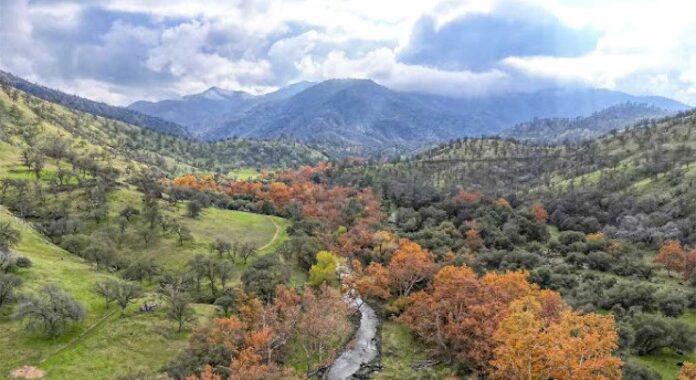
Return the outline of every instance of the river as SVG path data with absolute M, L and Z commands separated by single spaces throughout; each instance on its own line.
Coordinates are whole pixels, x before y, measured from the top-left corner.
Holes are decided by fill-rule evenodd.
M 328 371 L 325 378 L 328 380 L 344 380 L 349 379 L 360 370 L 361 366 L 368 364 L 376 358 L 378 354 L 377 339 L 377 329 L 379 320 L 374 310 L 367 304 L 363 302 L 359 296 L 354 296 L 351 301 L 354 305 L 358 306 L 361 314 L 360 325 L 355 335 L 353 342 L 353 346 L 345 351 L 337 358 Z

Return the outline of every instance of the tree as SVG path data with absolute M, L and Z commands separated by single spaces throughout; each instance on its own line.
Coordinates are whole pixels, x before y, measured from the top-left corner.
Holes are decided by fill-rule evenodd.
M 11 226 L 10 222 L 0 222 L 0 251 L 7 252 L 18 244 L 21 239 L 20 231 Z
M 112 283 L 113 295 L 114 299 L 119 305 L 121 309 L 121 316 L 125 315 L 126 309 L 128 305 L 135 299 L 141 296 L 142 292 L 140 287 L 138 284 L 126 281 L 116 280 Z
M 430 287 L 423 291 L 417 292 L 409 296 L 409 305 L 400 319 L 423 340 L 433 345 L 437 352 L 444 356 L 450 362 L 456 359 L 481 372 L 486 371 L 496 346 L 493 339 L 493 334 L 511 302 L 525 296 L 538 289 L 527 282 L 527 272 L 511 272 L 502 274 L 490 273 L 479 279 L 469 267 L 445 266 L 437 273 Z
M 175 222 L 173 226 L 173 231 L 177 234 L 178 240 L 180 246 L 183 246 L 184 241 L 188 241 L 193 239 L 193 236 L 189 228 L 181 223 Z
M 372 297 L 386 300 L 391 296 L 390 289 L 390 281 L 388 269 L 376 262 L 372 262 L 365 270 L 364 273 L 358 273 L 358 278 L 355 286 L 361 296 L 366 297 Z M 358 266 L 357 265 L 353 265 L 354 269 Z
M 187 215 L 191 218 L 197 218 L 200 214 L 202 210 L 202 206 L 200 202 L 193 200 L 195 201 L 190 201 L 187 205 Z
M 473 228 L 469 228 L 466 233 L 465 244 L 473 251 L 475 251 L 482 246 L 483 242 L 478 231 Z
M 111 279 L 98 282 L 93 286 L 93 292 L 101 296 L 104 300 L 105 304 L 105 308 L 108 309 L 111 302 L 114 301 L 114 285 L 115 280 Z
M 680 371 L 678 380 L 692 380 L 696 379 L 696 364 L 689 362 L 684 362 Z
M 236 306 L 237 298 L 235 292 L 230 289 L 225 291 L 223 295 L 219 297 L 214 301 L 214 305 L 218 307 L 222 312 L 223 316 L 229 317 L 231 312 Z
M 178 332 L 181 332 L 185 323 L 192 320 L 194 315 L 193 310 L 190 305 L 191 301 L 191 297 L 181 289 L 170 284 L 160 289 L 160 294 L 168 306 L 166 317 L 178 323 Z
M 668 271 L 668 274 L 671 274 L 671 271 L 680 272 L 685 269 L 686 259 L 684 252 L 680 243 L 673 240 L 667 240 L 662 246 L 659 251 L 658 255 L 653 258 L 654 262 L 662 264 Z
M 15 317 L 17 319 L 28 320 L 26 327 L 33 330 L 41 330 L 50 337 L 56 337 L 65 331 L 70 324 L 82 321 L 85 316 L 84 308 L 69 294 L 54 285 L 50 284 L 41 288 L 39 294 L 29 295 L 25 299 L 20 305 Z
M 95 263 L 98 271 L 103 268 L 107 268 L 115 264 L 117 257 L 117 252 L 113 245 L 101 240 L 99 241 L 93 241 L 83 252 L 84 257 L 88 260 Z
M 543 380 L 551 378 L 561 380 L 617 379 L 621 377 L 621 360 L 611 354 L 618 346 L 618 338 L 612 317 L 593 314 L 580 315 L 571 311 L 565 306 L 554 306 L 550 309 L 544 305 L 544 292 L 522 298 L 512 303 L 509 308 L 509 313 L 500 323 L 494 335 L 494 339 L 497 343 L 495 350 L 495 358 L 492 362 L 491 377 L 495 379 L 536 379 Z
M 692 249 L 686 257 L 685 261 L 684 276 L 684 280 L 693 284 L 696 285 L 696 249 Z
M 387 268 L 393 285 L 398 291 L 401 296 L 408 296 L 414 286 L 428 279 L 433 275 L 436 268 L 432 254 L 424 249 L 418 244 L 407 239 L 402 239 L 397 250 L 392 257 Z
M 233 246 L 234 257 L 240 257 L 245 265 L 249 259 L 257 254 L 256 247 L 251 243 L 239 243 L 235 242 Z
M 151 259 L 144 259 L 135 262 L 128 266 L 122 274 L 123 278 L 134 281 L 142 281 L 146 279 L 148 283 L 152 283 L 152 278 L 162 272 L 162 268 Z
M 311 266 L 309 273 L 309 284 L 313 286 L 317 287 L 323 284 L 326 284 L 330 286 L 335 286 L 338 282 L 337 272 L 338 258 L 332 253 L 328 251 L 319 251 L 316 255 L 316 264 Z
M 16 289 L 22 285 L 22 280 L 19 276 L 12 274 L 0 273 L 0 307 L 15 301 L 16 297 L 15 294 Z
M 531 207 L 531 211 L 534 218 L 536 222 L 544 224 L 548 221 L 548 213 L 547 211 L 542 204 L 538 203 L 534 203 Z
M 231 243 L 220 238 L 216 238 L 214 242 L 212 242 L 210 247 L 212 252 L 213 251 L 217 252 L 220 258 L 226 253 L 226 254 L 231 255 L 232 245 Z
M 256 295 L 265 302 L 269 302 L 274 296 L 277 285 L 284 284 L 289 280 L 290 276 L 287 266 L 281 262 L 276 255 L 266 255 L 261 257 L 250 265 L 250 267 L 243 273 L 241 278 L 245 291 Z
M 348 307 L 337 290 L 324 286 L 316 293 L 310 287 L 306 289 L 302 299 L 302 315 L 297 325 L 297 336 L 305 355 L 306 366 L 308 375 L 312 372 L 317 365 L 324 365 L 335 354 L 329 349 L 336 346 L 347 336 L 351 329 L 351 325 L 347 317 L 349 313 Z

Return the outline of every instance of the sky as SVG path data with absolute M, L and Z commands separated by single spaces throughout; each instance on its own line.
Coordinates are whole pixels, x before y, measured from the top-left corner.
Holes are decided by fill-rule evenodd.
M 301 80 L 318 81 L 333 78 L 368 78 L 393 89 L 461 97 L 474 97 L 555 87 L 582 87 L 605 88 L 640 95 L 662 95 L 696 106 L 696 3 L 691 0 L 464 0 L 451 1 L 389 0 L 80 0 L 0 0 L 0 68 L 29 80 L 70 93 L 122 106 L 137 100 L 156 100 L 200 92 L 212 86 L 261 94 Z

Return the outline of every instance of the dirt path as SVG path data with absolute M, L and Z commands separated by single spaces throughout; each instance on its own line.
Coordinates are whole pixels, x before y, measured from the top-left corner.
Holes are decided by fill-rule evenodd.
M 97 328 L 103 324 L 106 320 L 114 315 L 117 311 L 116 309 L 110 313 L 106 315 L 89 327 L 82 333 L 74 339 L 67 343 L 48 355 L 39 362 L 40 365 L 56 355 L 69 348 L 75 345 L 84 338 Z
M 266 244 L 257 250 L 261 251 L 268 248 L 273 245 L 278 238 L 280 234 L 281 230 L 280 227 L 271 216 L 267 216 L 267 217 L 275 227 L 275 232 L 271 240 Z

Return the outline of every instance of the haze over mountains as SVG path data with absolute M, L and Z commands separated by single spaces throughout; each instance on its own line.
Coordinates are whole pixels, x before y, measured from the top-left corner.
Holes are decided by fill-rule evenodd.
M 517 124 L 539 118 L 568 118 L 585 117 L 609 107 L 629 102 L 646 106 L 640 117 L 657 117 L 688 108 L 685 104 L 664 97 L 648 96 L 634 96 L 620 92 L 600 89 L 551 89 L 530 93 L 518 93 L 478 98 L 459 98 L 393 91 L 370 80 L 334 79 L 315 84 L 307 82 L 298 83 L 269 94 L 257 96 L 241 92 L 228 91 L 213 87 L 202 93 L 185 96 L 180 99 L 155 102 L 138 101 L 130 105 L 130 109 L 184 125 L 192 135 L 205 139 L 217 139 L 231 137 L 266 138 L 286 136 L 323 147 L 344 147 L 344 153 L 387 150 L 406 151 L 415 149 L 427 144 L 460 137 L 496 134 Z

